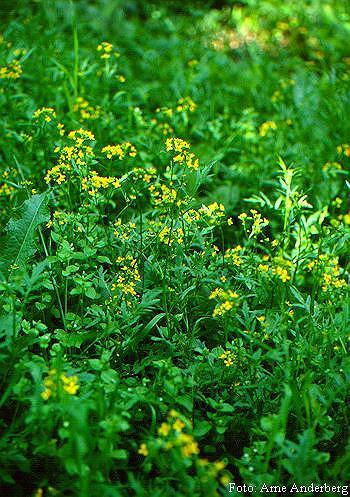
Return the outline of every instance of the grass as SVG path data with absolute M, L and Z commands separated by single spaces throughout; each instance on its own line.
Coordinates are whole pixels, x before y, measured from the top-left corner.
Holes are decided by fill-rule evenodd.
M 1 388 L 0 487 L 4 495 L 43 497 L 204 496 L 244 495 L 243 485 L 254 486 L 253 496 L 269 486 L 325 484 L 324 495 L 336 495 L 332 485 L 345 485 L 349 478 L 348 387 L 350 373 L 349 350 L 350 126 L 347 112 L 350 102 L 349 4 L 345 0 L 296 2 L 283 5 L 275 0 L 217 3 L 146 3 L 135 1 L 22 1 L 2 6 L 0 50 L 0 339 Z M 311 486 L 302 495 L 315 494 Z

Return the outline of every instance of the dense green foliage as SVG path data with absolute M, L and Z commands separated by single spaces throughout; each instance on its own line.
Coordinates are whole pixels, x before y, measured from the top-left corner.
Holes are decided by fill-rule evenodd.
M 227 483 L 272 484 L 346 483 L 350 476 L 349 408 L 347 402 L 350 367 L 349 243 L 350 89 L 350 8 L 347 0 L 204 2 L 139 2 L 131 0 L 25 0 L 3 3 L 0 45 L 0 360 L 2 374 L 0 397 L 0 495 L 20 497 L 83 497 L 164 496 L 184 497 L 228 495 Z

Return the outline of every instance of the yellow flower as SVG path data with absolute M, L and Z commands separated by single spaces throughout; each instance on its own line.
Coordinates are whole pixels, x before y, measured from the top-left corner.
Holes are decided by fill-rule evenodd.
M 237 246 L 233 248 L 230 248 L 225 251 L 225 256 L 224 254 L 225 261 L 238 267 L 242 264 L 243 261 L 239 254 L 243 249 L 240 245 Z
M 227 486 L 228 485 L 230 481 L 230 476 L 229 478 L 228 474 L 226 474 L 220 477 L 220 482 L 223 486 Z
M 234 353 L 228 350 L 227 349 L 224 353 L 219 356 L 219 359 L 222 359 L 226 367 L 230 367 L 233 364 L 236 357 Z
M 270 267 L 266 264 L 259 264 L 258 269 L 263 272 L 268 272 L 269 268 Z
M 344 215 L 342 219 L 343 221 L 346 225 L 350 225 L 350 213 L 348 213 Z
M 80 116 L 82 120 L 97 119 L 101 114 L 101 108 L 98 106 L 95 107 L 90 105 L 89 102 L 82 97 L 78 96 L 76 100 L 74 105 L 73 106 L 73 111 L 80 114 Z
M 158 434 L 164 437 L 166 437 L 169 433 L 171 428 L 169 424 L 163 422 L 158 430 Z
M 22 68 L 19 61 L 15 59 L 10 62 L 9 62 L 7 66 L 0 67 L 0 79 L 15 79 L 13 80 L 20 78 L 20 77 L 22 73 Z
M 102 148 L 101 152 L 106 154 L 107 158 L 110 159 L 116 156 L 121 160 L 122 160 L 127 156 L 131 157 L 135 157 L 137 154 L 136 148 L 129 142 L 125 142 L 120 144 L 114 145 L 108 145 Z
M 52 392 L 49 388 L 45 388 L 45 390 L 41 393 L 41 397 L 45 400 L 47 400 L 51 397 L 52 393 Z
M 218 317 L 222 316 L 231 310 L 237 304 L 238 294 L 234 292 L 230 289 L 226 291 L 226 290 L 220 288 L 216 288 L 209 296 L 209 300 L 214 299 L 219 300 L 219 302 L 216 306 L 213 312 L 213 317 Z
M 49 107 L 43 107 L 36 110 L 33 115 L 33 119 L 39 120 L 37 119 L 42 118 L 45 122 L 50 122 L 51 120 L 56 118 L 56 114 L 53 108 Z
M 105 42 L 101 42 L 97 47 L 97 51 L 102 53 L 101 54 L 100 56 L 102 59 L 106 59 L 110 58 L 111 53 L 113 49 L 113 45 L 111 43 Z
M 214 464 L 214 466 L 217 471 L 221 471 L 225 468 L 226 464 L 222 461 L 215 461 Z
M 197 106 L 193 100 L 189 97 L 184 97 L 186 98 L 180 98 L 178 101 L 176 109 L 179 112 L 184 112 L 188 111 L 192 113 L 193 112 L 194 112 Z
M 77 392 L 79 388 L 78 382 L 78 378 L 76 375 L 68 377 L 64 374 L 61 374 L 60 378 L 61 378 L 63 385 L 63 389 L 68 393 L 71 395 L 75 395 Z
M 265 121 L 259 128 L 259 135 L 263 137 L 271 130 L 276 130 L 277 128 L 277 126 L 275 122 L 273 121 Z
M 273 269 L 273 273 L 277 275 L 278 275 L 282 282 L 286 282 L 291 279 L 291 278 L 286 269 L 279 266 L 277 266 L 277 267 Z
M 149 452 L 146 444 L 144 443 L 142 443 L 139 448 L 138 453 L 146 457 L 147 455 L 148 457 Z
M 199 454 L 199 448 L 197 442 L 195 442 L 192 436 L 187 434 L 182 433 L 179 437 L 180 443 L 182 443 L 183 444 L 181 448 L 182 454 L 186 457 L 190 457 L 190 456 L 195 454 Z
M 173 429 L 177 431 L 181 432 L 185 426 L 185 424 L 179 419 L 178 419 L 174 422 L 173 427 Z
M 177 138 L 168 138 L 166 141 L 166 151 L 168 152 L 170 151 L 181 152 L 186 149 L 190 149 L 190 144 L 187 142 L 181 139 Z

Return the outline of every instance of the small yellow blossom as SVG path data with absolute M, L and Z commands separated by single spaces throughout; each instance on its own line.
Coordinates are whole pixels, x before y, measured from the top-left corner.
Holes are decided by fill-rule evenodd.
M 101 152 L 105 154 L 108 159 L 112 159 L 113 157 L 117 156 L 119 160 L 123 160 L 126 157 L 135 157 L 137 154 L 136 148 L 129 142 L 123 142 L 125 143 L 114 145 L 108 145 L 102 148 Z
M 178 101 L 176 109 L 179 112 L 185 112 L 187 111 L 192 113 L 193 112 L 194 112 L 197 106 L 193 100 L 189 97 L 184 97 L 186 98 L 180 98 Z
M 176 420 L 173 425 L 173 429 L 177 431 L 181 432 L 185 426 L 185 425 L 180 419 L 176 419 Z
M 158 434 L 161 436 L 166 437 L 169 433 L 171 428 L 169 424 L 164 422 L 163 422 L 159 428 L 158 429 Z
M 76 375 L 67 377 L 65 374 L 61 374 L 60 378 L 62 382 L 64 390 L 71 395 L 75 395 L 77 392 L 79 388 L 78 382 L 78 378 Z
M 219 301 L 219 302 L 214 309 L 213 313 L 213 317 L 220 317 L 224 315 L 230 311 L 235 307 L 238 298 L 238 294 L 229 289 L 230 290 L 225 290 L 220 288 L 216 288 L 209 296 L 209 299 L 215 299 Z
M 0 67 L 0 79 L 11 79 L 15 80 L 19 78 L 22 74 L 22 68 L 20 62 L 16 59 L 14 59 L 10 62 L 9 62 L 7 66 Z
M 275 122 L 273 121 L 265 121 L 259 128 L 259 134 L 261 137 L 265 137 L 270 130 L 276 130 L 277 128 L 277 126 Z
M 102 53 L 101 54 L 100 56 L 102 59 L 106 59 L 110 58 L 113 49 L 113 45 L 110 43 L 103 41 L 105 42 L 101 42 L 97 47 L 97 51 Z
M 149 452 L 146 444 L 144 443 L 142 443 L 139 448 L 138 453 L 146 457 L 147 455 L 148 457 Z
M 33 119 L 37 120 L 42 119 L 46 122 L 51 122 L 52 120 L 56 118 L 56 113 L 53 108 L 49 107 L 43 107 L 36 110 L 33 115 Z

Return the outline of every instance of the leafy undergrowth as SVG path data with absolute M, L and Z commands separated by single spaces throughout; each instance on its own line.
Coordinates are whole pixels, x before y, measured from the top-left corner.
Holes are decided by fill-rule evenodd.
M 282 3 L 271 0 L 221 4 L 167 4 L 100 0 L 94 2 L 57 0 L 32 2 L 22 0 L 12 14 L 10 4 L 1 21 L 0 56 L 0 331 L 1 397 L 0 481 L 3 495 L 44 497 L 207 496 L 227 495 L 229 482 L 255 485 L 302 484 L 325 482 L 338 484 L 349 479 L 348 405 L 350 300 L 349 293 L 350 205 L 349 201 L 350 127 L 347 110 L 350 103 L 349 4 L 344 0 Z

